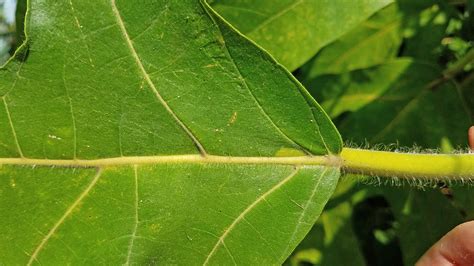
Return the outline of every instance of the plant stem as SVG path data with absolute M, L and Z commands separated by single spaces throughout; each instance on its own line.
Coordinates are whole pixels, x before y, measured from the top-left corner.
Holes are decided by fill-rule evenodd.
M 474 178 L 474 154 L 416 154 L 366 150 L 360 149 L 344 148 L 341 154 L 343 161 L 343 169 L 347 172 L 365 174 L 373 176 L 386 176 L 404 178 L 413 178 L 423 180 L 436 179 L 450 181 Z
M 472 62 L 474 62 L 474 48 L 468 51 L 465 56 L 457 61 L 452 65 L 448 68 L 443 71 L 441 77 L 438 78 L 432 81 L 425 86 L 425 89 L 431 90 L 435 90 L 442 84 L 456 77 L 458 74 L 463 73 L 465 66 Z
M 448 0 L 447 3 L 452 5 L 459 6 L 463 6 L 467 4 L 467 0 Z
M 474 72 L 469 72 L 471 73 L 466 76 L 468 77 L 466 77 L 461 81 L 460 85 L 462 90 L 466 89 L 467 86 L 472 85 L 470 84 L 474 82 Z
M 474 48 L 468 51 L 464 56 L 448 68 L 443 72 L 443 75 L 445 79 L 449 79 L 464 71 L 464 67 L 470 63 L 474 61 Z

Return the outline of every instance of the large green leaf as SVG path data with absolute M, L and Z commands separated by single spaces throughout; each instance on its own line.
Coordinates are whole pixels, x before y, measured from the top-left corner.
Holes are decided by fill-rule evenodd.
M 299 83 L 267 54 L 240 35 L 206 5 L 197 1 L 147 1 L 137 4 L 132 1 L 48 1 L 31 1 L 26 19 L 27 41 L 0 72 L 0 93 L 2 104 L 0 111 L 0 225 L 2 231 L 0 261 L 6 264 L 102 264 L 134 263 L 141 264 L 229 264 L 281 264 L 312 226 L 337 183 L 340 169 L 330 166 L 331 156 L 341 150 L 341 139 L 328 117 Z
M 450 22 L 450 16 L 454 17 L 459 16 L 452 12 L 453 7 L 449 6 L 445 1 L 421 1 L 399 0 L 399 6 L 404 18 L 403 22 L 404 38 L 405 36 L 404 46 L 401 52 L 402 56 L 412 57 L 425 62 L 437 63 L 441 54 L 441 44 L 447 33 L 447 29 Z
M 393 3 L 382 9 L 350 31 L 322 49 L 305 67 L 304 76 L 304 80 L 310 80 L 321 74 L 335 74 L 365 68 L 384 63 L 396 56 L 400 45 L 402 36 L 400 32 L 401 20 L 401 15 L 395 3 Z
M 389 4 L 393 0 L 362 0 L 356 1 L 340 0 L 334 1 L 306 0 L 255 1 L 243 0 L 213 0 L 213 7 L 241 31 L 271 53 L 281 63 L 292 71 L 308 60 L 319 50 L 351 29 L 378 10 Z
M 375 97 L 370 97 L 363 107 L 353 107 L 356 111 L 347 116 L 341 123 L 339 128 L 347 138 L 361 143 L 367 139 L 370 144 L 384 143 L 389 144 L 397 142 L 402 146 L 411 146 L 415 143 L 426 148 L 434 148 L 439 147 L 444 139 L 450 142 L 453 146 L 464 145 L 466 130 L 470 125 L 470 114 L 459 89 L 451 82 L 441 83 L 441 72 L 437 67 L 409 59 L 399 59 L 390 64 L 388 68 L 381 66 L 377 69 L 371 69 L 354 73 L 353 84 L 348 87 L 349 97 L 354 97 L 368 95 L 373 92 Z M 392 72 L 388 77 L 384 86 L 379 85 L 384 76 L 371 73 L 379 70 L 381 74 L 388 70 Z M 378 87 L 373 86 L 372 80 L 377 80 Z
M 401 100 L 402 96 L 384 96 L 385 93 L 395 86 L 403 86 L 403 82 L 406 75 L 406 70 L 414 63 L 409 59 L 398 59 L 368 68 L 350 71 L 345 73 L 321 75 L 305 83 L 311 93 L 317 98 L 321 100 L 321 104 L 331 117 L 336 117 L 345 112 L 349 111 L 354 112 L 375 101 L 386 102 Z

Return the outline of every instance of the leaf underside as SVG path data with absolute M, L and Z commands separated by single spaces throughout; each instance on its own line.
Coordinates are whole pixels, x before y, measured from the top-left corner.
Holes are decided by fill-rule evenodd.
M 250 43 L 204 4 L 197 1 L 147 1 L 137 5 L 130 1 L 30 1 L 25 23 L 27 42 L 0 71 L 0 205 L 2 236 L 0 240 L 0 261 L 5 264 L 50 263 L 161 263 L 200 264 L 239 263 L 282 263 L 312 226 L 332 192 L 339 176 L 339 169 L 332 167 L 270 163 L 275 156 L 338 154 L 342 146 L 340 136 L 327 116 L 300 84 L 265 52 Z M 73 159 L 133 158 L 139 156 L 158 157 L 170 155 L 194 155 L 202 155 L 203 161 L 191 163 L 130 164 L 120 166 L 76 167 Z M 230 157 L 264 157 L 269 162 L 233 164 L 204 162 L 207 155 Z M 6 158 L 24 158 L 24 165 L 15 166 L 4 164 Z M 51 161 L 51 167 L 35 167 L 33 158 Z M 54 167 L 55 159 L 71 160 L 71 167 Z

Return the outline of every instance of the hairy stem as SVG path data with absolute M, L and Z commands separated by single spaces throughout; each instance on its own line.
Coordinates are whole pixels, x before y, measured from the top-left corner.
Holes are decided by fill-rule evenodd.
M 360 149 L 344 148 L 341 154 L 343 161 L 343 169 L 347 172 L 365 174 L 373 176 L 387 176 L 403 178 L 428 179 L 451 180 L 462 180 L 474 178 L 474 154 L 419 154 L 366 150 Z

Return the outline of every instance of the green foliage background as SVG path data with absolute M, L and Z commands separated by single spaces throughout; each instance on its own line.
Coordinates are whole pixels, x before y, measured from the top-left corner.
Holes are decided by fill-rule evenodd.
M 466 128 L 474 122 L 474 64 L 468 62 L 458 69 L 456 63 L 472 56 L 474 31 L 474 1 L 380 1 L 379 6 L 341 29 L 341 33 L 334 33 L 336 25 L 343 25 L 350 20 L 342 15 L 314 21 L 315 27 L 328 28 L 328 37 L 310 41 L 282 41 L 287 47 L 268 45 L 283 32 L 290 39 L 296 39 L 310 19 L 303 16 L 282 22 L 288 27 L 274 27 L 255 33 L 251 22 L 260 7 L 264 11 L 267 6 L 248 5 L 247 1 L 233 1 L 215 0 L 212 5 L 228 20 L 257 43 L 281 60 L 306 87 L 332 118 L 346 141 L 356 146 L 383 144 L 384 149 L 402 149 L 408 147 L 415 149 L 434 149 L 445 152 L 466 148 Z M 457 224 L 474 219 L 473 196 L 472 189 L 451 184 L 433 183 L 420 189 L 416 181 L 387 183 L 382 179 L 368 179 L 362 176 L 347 176 L 342 178 L 335 193 L 311 231 L 285 263 L 292 265 L 322 264 L 329 265 L 412 265 L 428 247 Z M 13 41 L 9 33 L 13 26 L 5 24 L 0 14 L 0 64 L 6 60 Z M 238 7 L 246 7 L 246 15 L 239 14 Z

